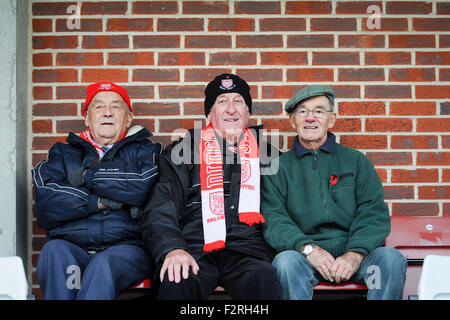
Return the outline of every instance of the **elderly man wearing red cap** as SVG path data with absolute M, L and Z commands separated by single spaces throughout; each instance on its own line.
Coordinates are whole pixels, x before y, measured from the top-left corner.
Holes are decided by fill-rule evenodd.
M 238 76 L 231 74 L 222 74 L 209 83 L 205 91 L 205 114 L 211 124 L 200 130 L 190 130 L 183 139 L 170 145 L 160 157 L 161 178 L 154 191 L 154 195 L 145 208 L 142 228 L 145 241 L 159 264 L 161 285 L 159 292 L 160 299 L 206 299 L 218 285 L 223 286 L 233 299 L 281 299 L 281 288 L 274 269 L 271 265 L 274 253 L 264 240 L 261 226 L 265 221 L 259 210 L 260 175 L 270 161 L 270 156 L 277 156 L 278 152 L 260 138 L 259 128 L 249 129 L 247 125 L 252 109 L 252 101 L 248 84 Z
M 66 143 L 56 143 L 49 151 L 47 160 L 38 164 L 32 171 L 38 225 L 47 231 L 47 241 L 40 254 L 37 267 L 39 283 L 46 299 L 114 299 L 121 290 L 142 279 L 152 276 L 154 268 L 153 258 L 144 246 L 138 222 L 143 207 L 150 196 L 158 175 L 156 160 L 163 148 L 149 140 L 151 133 L 142 126 L 131 126 L 133 110 L 126 89 L 111 82 L 101 82 L 88 86 L 86 100 L 82 111 L 87 129 L 79 135 L 70 132 Z

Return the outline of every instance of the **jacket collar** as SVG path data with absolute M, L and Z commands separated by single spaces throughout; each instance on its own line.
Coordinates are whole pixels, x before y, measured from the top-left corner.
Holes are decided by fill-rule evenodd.
M 122 139 L 114 143 L 113 147 L 110 152 L 131 141 L 142 141 L 152 136 L 152 133 L 144 127 L 139 125 L 136 125 L 129 129 L 127 135 Z M 95 148 L 88 142 L 77 135 L 71 132 L 68 136 L 66 140 L 70 145 L 74 146 L 78 146 L 87 150 L 94 151 L 92 152 L 96 153 Z
M 329 153 L 331 153 L 334 149 L 334 148 L 336 137 L 334 134 L 328 131 L 327 134 L 327 139 L 324 144 L 319 147 L 320 150 L 323 150 Z M 300 157 L 301 157 L 308 153 L 312 153 L 313 151 L 302 146 L 299 141 L 298 136 L 294 139 L 294 147 L 296 154 Z

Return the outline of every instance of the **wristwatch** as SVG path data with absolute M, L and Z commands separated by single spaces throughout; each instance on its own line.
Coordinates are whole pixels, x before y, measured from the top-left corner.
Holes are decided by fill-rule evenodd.
M 308 243 L 310 244 L 306 244 L 301 251 L 301 254 L 306 257 L 312 253 L 314 249 L 314 246 L 316 246 L 312 243 Z

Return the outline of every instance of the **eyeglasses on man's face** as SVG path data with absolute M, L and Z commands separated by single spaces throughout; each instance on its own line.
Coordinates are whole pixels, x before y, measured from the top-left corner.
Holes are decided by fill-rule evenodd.
M 305 108 L 298 108 L 295 112 L 295 116 L 301 118 L 306 118 L 309 114 L 311 111 L 315 118 L 320 119 L 326 117 L 327 113 L 333 112 L 330 110 L 326 110 L 325 108 L 319 107 L 312 110 L 309 110 Z

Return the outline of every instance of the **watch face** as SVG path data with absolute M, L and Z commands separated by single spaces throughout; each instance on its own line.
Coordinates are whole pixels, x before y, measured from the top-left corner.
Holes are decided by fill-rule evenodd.
M 313 246 L 311 245 L 307 245 L 304 247 L 303 254 L 306 256 L 310 254 L 310 252 L 311 254 L 313 250 Z

